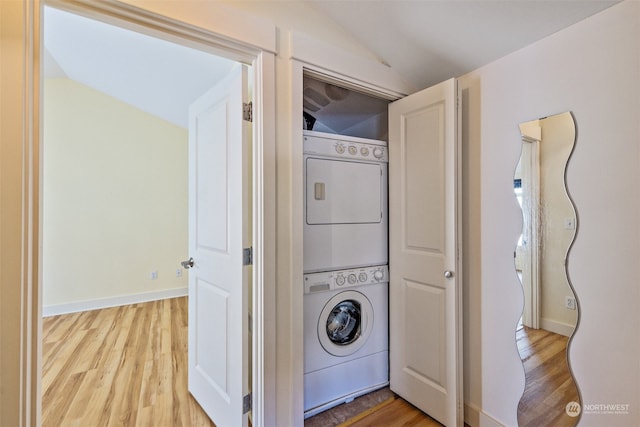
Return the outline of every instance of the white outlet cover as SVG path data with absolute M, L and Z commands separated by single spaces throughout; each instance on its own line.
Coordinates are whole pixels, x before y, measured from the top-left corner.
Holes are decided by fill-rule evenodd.
M 567 218 L 566 217 L 564 221 L 565 227 L 565 229 L 570 230 L 574 230 L 575 228 L 575 219 L 571 217 Z

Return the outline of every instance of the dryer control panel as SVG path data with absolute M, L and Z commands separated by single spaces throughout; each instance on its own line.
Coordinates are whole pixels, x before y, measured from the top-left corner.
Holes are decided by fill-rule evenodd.
M 380 140 L 371 140 L 362 138 L 350 137 L 311 131 L 304 131 L 304 153 L 342 158 L 365 160 L 380 162 L 388 162 L 387 142 Z
M 389 278 L 388 265 L 382 265 L 378 266 L 374 266 L 351 269 L 312 273 L 304 274 L 304 293 L 306 294 L 352 287 L 384 282 L 388 282 Z

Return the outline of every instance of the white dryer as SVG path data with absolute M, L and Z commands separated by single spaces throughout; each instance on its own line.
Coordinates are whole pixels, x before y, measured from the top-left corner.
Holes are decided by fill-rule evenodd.
M 355 269 L 305 274 L 304 317 L 304 402 L 305 418 L 387 385 L 389 381 L 388 358 L 388 268 L 384 265 Z
M 343 136 L 310 131 L 304 131 L 304 180 L 305 192 L 303 236 L 304 242 L 303 264 L 305 273 L 384 264 L 388 264 L 388 245 L 387 170 L 388 162 L 387 143 L 383 141 Z

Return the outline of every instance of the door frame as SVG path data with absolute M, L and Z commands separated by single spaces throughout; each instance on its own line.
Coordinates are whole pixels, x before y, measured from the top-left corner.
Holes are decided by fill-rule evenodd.
M 336 54 L 337 48 L 303 36 L 294 34 L 292 38 L 292 51 L 289 63 L 290 67 L 291 97 L 290 101 L 292 121 L 291 136 L 291 189 L 290 218 L 292 238 L 291 280 L 293 284 L 291 294 L 292 305 L 290 315 L 292 319 L 303 319 L 303 308 L 304 296 L 303 287 L 295 285 L 303 282 L 304 275 L 303 260 L 303 205 L 304 201 L 303 166 L 303 146 L 295 141 L 303 141 L 303 130 L 297 117 L 302 117 L 303 107 L 303 76 L 310 76 L 320 80 L 363 92 L 379 98 L 395 101 L 416 91 L 397 77 L 377 68 L 380 64 L 364 61 L 357 57 L 350 61 L 345 59 L 346 54 L 340 55 Z M 455 143 L 458 154 L 456 161 L 456 202 L 458 207 L 454 214 L 457 250 L 455 262 L 457 279 L 460 284 L 457 292 L 462 290 L 462 192 L 460 188 L 462 168 L 461 141 L 462 121 L 457 119 L 456 128 L 457 135 Z M 458 351 L 456 363 L 459 374 L 457 380 L 459 422 L 464 423 L 463 368 L 463 351 Z M 303 390 L 304 376 L 303 357 L 289 359 L 293 389 Z M 290 331 L 292 339 L 291 348 L 294 355 L 304 355 L 304 344 L 303 328 L 301 324 Z M 293 425 L 301 425 L 303 417 L 303 391 L 292 397 Z M 455 333 L 455 339 L 458 348 L 463 349 L 462 320 L 459 317 L 460 326 Z M 459 118 L 461 114 L 460 92 L 456 90 L 456 110 Z M 456 295 L 457 313 L 462 314 L 462 295 Z M 363 70 L 363 65 L 369 68 Z
M 372 76 L 368 76 L 364 69 L 371 71 L 381 64 L 366 62 L 359 62 L 357 56 L 347 60 L 344 56 L 336 55 L 338 48 L 295 34 L 292 42 L 294 50 L 290 59 L 291 105 L 292 126 L 291 131 L 292 140 L 291 147 L 291 201 L 290 205 L 291 241 L 291 280 L 292 284 L 290 313 L 291 319 L 303 319 L 304 291 L 303 286 L 295 286 L 304 282 L 303 251 L 303 214 L 304 204 L 303 163 L 303 144 L 295 141 L 303 141 L 303 131 L 300 120 L 294 119 L 303 116 L 303 76 L 309 76 L 345 87 L 359 90 L 373 96 L 392 101 L 407 95 L 413 88 L 404 85 L 385 73 L 373 73 L 380 81 L 372 80 Z M 292 396 L 291 417 L 291 425 L 302 425 L 304 417 L 304 358 L 296 355 L 304 355 L 304 330 L 302 324 L 289 331 L 291 338 L 291 350 L 289 364 L 291 371 L 291 381 L 294 390 L 298 390 L 297 395 Z M 308 56 L 308 52 L 313 52 L 318 58 Z M 322 68 L 317 63 L 326 64 Z
M 22 154 L 22 163 L 18 166 L 21 179 L 22 213 L 21 243 L 17 251 L 21 260 L 19 289 L 17 298 L 20 302 L 16 322 L 20 324 L 18 355 L 20 367 L 15 386 L 19 393 L 15 398 L 17 405 L 11 414 L 3 413 L 4 418 L 18 422 L 20 426 L 39 425 L 41 421 L 42 329 L 42 279 L 40 246 L 41 242 L 41 169 L 42 131 L 41 120 L 42 12 L 45 4 L 60 9 L 210 52 L 252 66 L 254 90 L 253 133 L 253 301 L 252 410 L 253 426 L 274 425 L 276 417 L 275 367 L 276 363 L 275 332 L 275 227 L 276 213 L 274 197 L 265 197 L 265 191 L 271 195 L 275 188 L 275 48 L 270 50 L 249 41 L 244 41 L 225 35 L 226 27 L 219 33 L 120 2 L 97 2 L 89 0 L 23 0 L 11 13 L 20 19 L 23 37 L 15 54 L 23 59 L 20 102 L 16 107 L 21 110 L 23 121 L 20 126 Z M 260 30 L 272 31 L 275 41 L 275 26 L 265 25 Z

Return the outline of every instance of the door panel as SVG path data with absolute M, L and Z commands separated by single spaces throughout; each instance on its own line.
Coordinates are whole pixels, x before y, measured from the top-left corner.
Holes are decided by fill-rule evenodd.
M 461 351 L 460 287 L 457 253 L 457 144 L 457 91 L 454 79 L 391 103 L 389 111 L 390 129 L 389 153 L 390 283 L 390 381 L 392 390 L 446 426 L 462 426 Z
M 442 388 L 446 387 L 446 378 L 444 370 L 445 364 L 441 362 L 446 358 L 444 334 L 445 324 L 443 308 L 445 301 L 445 292 L 442 288 L 424 283 L 406 281 L 403 285 L 406 290 L 405 299 L 406 312 L 404 321 L 407 327 L 406 336 L 411 337 L 418 337 L 422 335 L 422 339 L 409 340 L 405 345 L 407 349 L 405 371 L 414 377 L 433 386 Z M 416 312 L 424 312 L 424 324 L 411 321 Z
M 406 226 L 404 230 L 404 237 L 407 249 L 411 249 L 419 252 L 426 251 L 444 256 L 444 235 L 443 220 L 445 212 L 444 195 L 444 146 L 443 131 L 444 103 L 439 103 L 421 108 L 404 117 L 404 155 L 402 161 L 405 166 L 404 173 L 404 181 L 406 185 L 406 196 L 404 200 L 406 216 Z M 430 217 L 430 221 L 423 220 Z
M 226 131 L 228 118 L 226 101 L 210 106 L 197 114 L 194 118 L 195 125 L 196 201 L 196 223 L 197 231 L 196 236 L 198 248 L 220 251 L 218 252 L 227 253 L 227 230 L 229 226 L 227 214 L 228 210 L 227 197 L 228 165 Z M 209 182 L 219 183 L 222 185 L 209 185 Z
M 247 198 L 250 178 L 248 130 L 242 119 L 242 104 L 247 94 L 247 68 L 239 65 L 222 81 L 193 103 L 189 113 L 189 252 L 194 261 L 189 273 L 189 337 L 188 348 L 189 364 L 188 379 L 190 392 L 218 427 L 247 425 L 248 417 L 243 411 L 243 396 L 248 393 L 248 307 L 249 271 L 243 264 L 243 248 L 249 233 L 250 208 Z

